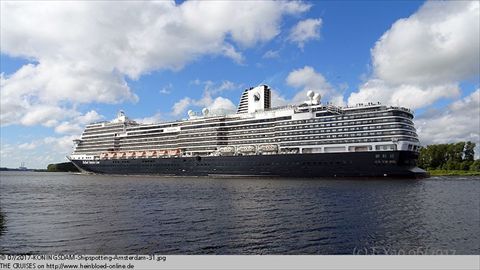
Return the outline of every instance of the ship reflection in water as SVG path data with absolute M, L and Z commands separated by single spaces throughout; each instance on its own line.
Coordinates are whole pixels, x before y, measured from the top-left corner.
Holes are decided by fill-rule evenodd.
M 206 178 L 177 178 L 83 175 L 55 173 L 1 172 L 1 210 L 5 219 L 5 228 L 0 236 L 0 253 L 154 254 L 362 254 L 366 253 L 391 254 L 425 253 L 430 254 L 476 254 L 480 252 L 479 204 L 480 182 L 478 178 L 432 178 L 424 180 L 323 180 L 238 178 L 234 179 Z

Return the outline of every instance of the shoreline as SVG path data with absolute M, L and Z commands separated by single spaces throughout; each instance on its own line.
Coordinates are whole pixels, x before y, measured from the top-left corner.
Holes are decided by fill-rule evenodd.
M 427 171 L 430 175 L 431 176 L 480 176 L 480 171 L 473 171 L 453 170 L 429 170 Z

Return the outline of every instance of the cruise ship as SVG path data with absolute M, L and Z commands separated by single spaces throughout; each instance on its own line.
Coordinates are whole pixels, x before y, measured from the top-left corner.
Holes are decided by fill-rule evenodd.
M 74 140 L 74 151 L 68 158 L 81 171 L 87 173 L 133 175 L 204 176 L 335 177 L 392 177 L 415 178 L 428 177 L 427 173 L 416 166 L 420 144 L 413 123 L 413 113 L 407 108 L 386 106 L 378 103 L 359 104 L 352 107 L 343 107 L 322 103 L 320 94 L 308 91 L 305 103 L 271 108 L 271 90 L 266 84 L 247 89 L 242 93 L 236 114 L 222 114 L 210 113 L 206 108 L 197 113 L 190 110 L 187 118 L 183 120 L 151 124 L 144 124 L 131 120 L 121 110 L 115 120 L 88 124 L 79 139 Z

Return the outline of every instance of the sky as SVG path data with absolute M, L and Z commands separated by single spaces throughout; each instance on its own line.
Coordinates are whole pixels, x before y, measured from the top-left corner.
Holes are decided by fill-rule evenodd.
M 470 140 L 480 145 L 480 2 L 476 1 L 229 1 L 117 1 L 1 1 L 0 12 L 0 87 L 0 167 L 19 167 L 22 161 L 30 168 L 46 168 L 47 164 L 66 161 L 65 156 L 72 151 L 72 139 L 79 138 L 85 125 L 92 122 L 114 119 L 118 110 L 124 110 L 131 119 L 147 123 L 184 119 L 188 110 L 200 111 L 205 107 L 217 113 L 228 113 L 235 110 L 243 89 L 262 84 L 268 84 L 273 90 L 273 106 L 302 103 L 308 89 L 322 94 L 322 101 L 342 106 L 368 102 L 381 102 L 387 105 L 408 107 L 415 111 L 415 123 L 422 145 Z

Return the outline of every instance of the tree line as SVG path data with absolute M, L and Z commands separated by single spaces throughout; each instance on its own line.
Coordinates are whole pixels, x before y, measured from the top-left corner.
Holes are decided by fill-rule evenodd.
M 475 154 L 474 149 L 476 145 L 475 143 L 468 141 L 466 142 L 461 142 L 446 144 L 429 145 L 420 149 L 418 164 L 419 167 L 429 170 L 449 170 L 480 171 L 480 159 L 475 160 Z

